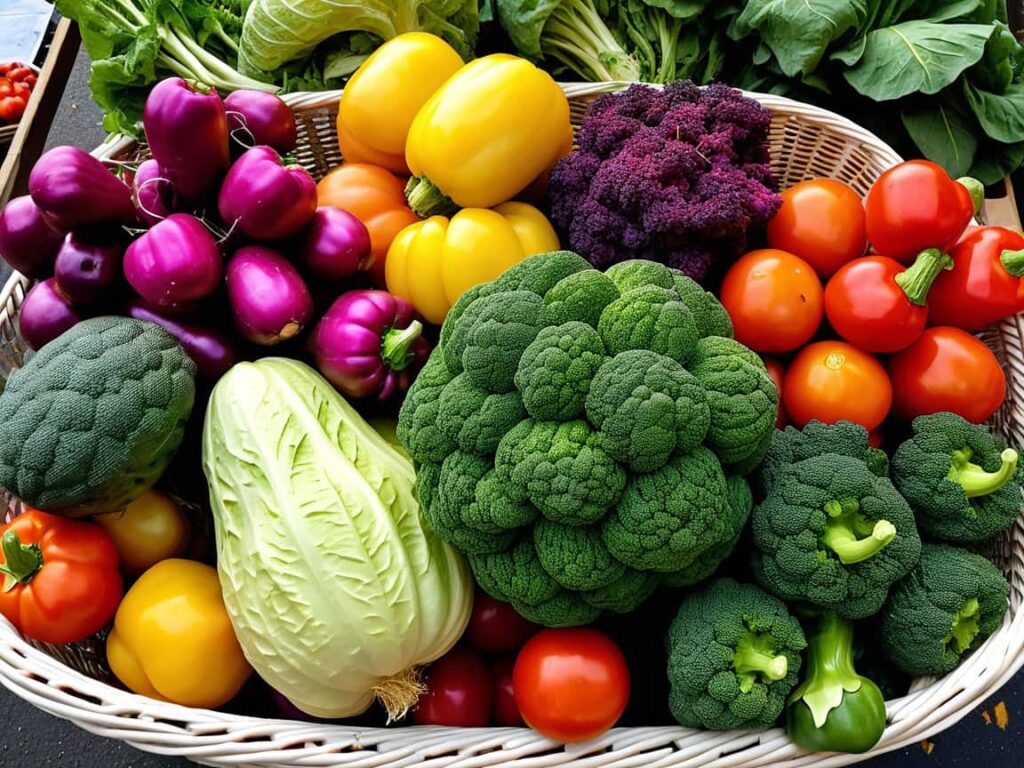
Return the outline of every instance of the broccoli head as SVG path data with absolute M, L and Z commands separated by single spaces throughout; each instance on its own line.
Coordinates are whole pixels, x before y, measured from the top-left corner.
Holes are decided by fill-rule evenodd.
M 541 518 L 533 528 L 534 544 L 542 566 L 564 588 L 576 591 L 596 590 L 610 585 L 620 579 L 626 571 L 626 566 L 612 556 L 604 542 L 600 530 L 591 526 L 579 527 L 565 525 Z
M 514 378 L 521 356 L 540 330 L 540 310 L 543 303 L 540 297 L 530 291 L 514 291 L 506 293 L 497 293 L 479 299 L 470 306 L 483 305 L 474 315 L 474 321 L 462 353 L 463 368 L 472 383 L 488 392 L 503 393 L 515 390 Z
M 669 705 L 674 717 L 681 725 L 716 730 L 763 729 L 771 726 L 781 715 L 788 695 L 796 683 L 806 639 L 798 621 L 790 615 L 784 603 L 754 586 L 722 578 L 683 601 L 668 633 L 668 675 L 671 686 Z
M 620 293 L 614 282 L 604 273 L 593 270 L 586 270 L 566 277 L 554 286 L 544 297 L 544 305 L 541 311 L 541 322 L 546 326 L 555 326 L 572 321 L 578 321 L 596 328 L 601 315 L 605 308 L 619 297 Z
M 632 612 L 653 594 L 660 582 L 660 575 L 654 572 L 637 570 L 627 567 L 622 576 L 608 586 L 582 592 L 581 597 L 590 605 L 600 609 L 624 614 Z
M 472 383 L 465 372 L 450 381 L 441 391 L 438 403 L 437 425 L 447 440 L 454 443 L 460 450 L 488 457 L 494 454 L 501 439 L 509 430 L 527 416 L 521 395 L 515 391 L 498 394 L 490 393 Z
M 644 350 L 631 350 L 617 355 L 602 366 L 594 376 L 590 394 L 586 401 L 586 413 L 590 422 L 600 430 L 602 445 L 614 459 L 637 473 L 651 472 L 663 467 L 674 453 L 691 451 L 703 442 L 710 424 L 710 411 L 704 389 L 698 381 L 673 359 Z
M 790 464 L 779 472 L 763 501 L 754 507 L 751 518 L 755 556 L 752 564 L 760 584 L 786 601 L 804 601 L 854 620 L 878 613 L 893 583 L 907 574 L 916 565 L 922 547 L 911 509 L 889 480 L 873 474 L 864 461 L 836 454 L 824 454 Z
M 433 354 L 417 376 L 414 387 L 410 389 L 400 409 L 397 431 L 398 438 L 416 462 L 440 464 L 457 447 L 453 439 L 445 435 L 450 431 L 442 431 L 439 424 L 440 397 L 444 389 L 454 378 L 441 355 Z
M 529 621 L 542 626 L 553 627 L 563 627 L 584 625 L 593 622 L 601 613 L 601 609 L 586 602 L 579 594 L 566 590 L 562 590 L 549 600 L 535 604 L 521 604 L 513 601 L 512 605 L 519 614 Z
M 730 316 L 714 294 L 707 291 L 698 283 L 678 270 L 669 269 L 673 276 L 673 288 L 683 302 L 690 310 L 695 320 L 700 338 L 711 336 L 734 338 L 734 329 Z
M 467 559 L 475 580 L 491 597 L 518 605 L 536 605 L 551 599 L 561 591 L 560 584 L 543 568 L 531 536 L 524 536 L 511 548 L 496 553 L 467 553 Z
M 945 675 L 954 669 L 1000 626 L 1008 606 L 1009 585 L 997 567 L 984 557 L 952 546 L 926 543 L 922 549 L 920 561 L 913 571 L 894 586 L 882 612 L 882 646 L 886 657 L 901 670 L 913 676 Z
M 1010 527 L 1018 517 L 1021 505 L 1022 468 L 1019 464 L 1017 452 L 996 440 L 987 427 L 970 423 L 956 414 L 946 412 L 916 418 L 912 425 L 913 437 L 900 445 L 893 457 L 892 467 L 893 481 L 917 513 L 918 524 L 925 533 L 938 539 L 955 543 L 977 543 L 988 539 Z
M 606 307 L 600 317 L 597 329 L 609 353 L 613 355 L 629 350 L 649 350 L 685 364 L 692 356 L 698 339 L 696 323 L 690 311 L 673 290 L 654 286 L 643 286 L 628 290 Z
M 620 262 L 609 267 L 604 274 L 612 281 L 620 294 L 625 293 L 635 288 L 651 286 L 667 289 L 674 289 L 674 271 L 657 262 L 641 259 L 634 259 Z
M 469 524 L 465 515 L 476 499 L 477 486 L 492 470 L 490 462 L 478 456 L 460 451 L 456 451 L 447 457 L 440 468 L 436 492 L 429 494 L 433 502 L 422 510 L 427 523 L 436 534 L 465 552 L 494 552 L 506 549 L 516 540 L 517 532 L 513 530 L 502 530 L 487 532 Z
M 507 269 L 499 278 L 488 285 L 501 292 L 522 291 L 529 291 L 543 298 L 562 280 L 576 273 L 591 270 L 591 265 L 580 255 L 571 251 L 556 251 L 545 254 L 543 259 L 526 259 Z
M 606 359 L 605 349 L 597 330 L 576 320 L 561 325 L 544 327 L 523 353 L 515 377 L 515 387 L 523 394 L 521 399 L 530 415 L 538 419 L 564 421 L 578 417 L 583 413 L 585 400 L 595 374 Z M 521 416 L 506 426 L 505 431 L 525 417 Z

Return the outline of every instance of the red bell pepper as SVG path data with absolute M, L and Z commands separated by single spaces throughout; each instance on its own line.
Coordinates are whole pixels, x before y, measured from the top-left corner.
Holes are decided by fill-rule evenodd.
M 948 325 L 971 331 L 975 331 L 1024 310 L 1024 281 L 1020 280 L 1024 272 L 1024 235 L 1002 227 L 991 226 L 977 228 L 967 233 L 952 251 L 953 269 L 940 275 L 929 294 L 930 321 L 935 325 Z

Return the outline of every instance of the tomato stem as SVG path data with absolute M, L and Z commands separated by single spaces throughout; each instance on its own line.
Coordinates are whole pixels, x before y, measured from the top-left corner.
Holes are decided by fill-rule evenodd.
M 978 180 L 972 177 L 961 177 L 956 181 L 966 188 L 970 195 L 974 208 L 973 213 L 976 217 L 982 211 L 984 204 L 984 185 Z
M 8 582 L 3 591 L 8 591 L 18 584 L 28 584 L 41 569 L 43 565 L 42 551 L 37 544 L 26 545 L 22 543 L 18 534 L 14 531 L 8 530 L 3 536 L 0 543 L 5 562 L 0 568 L 0 572 L 8 577 Z
M 1004 250 L 1000 257 L 1000 262 L 1008 273 L 1014 277 L 1020 277 L 1024 276 L 1024 250 Z
M 925 305 L 928 292 L 941 271 L 952 269 L 953 261 L 949 255 L 935 248 L 931 248 L 920 253 L 913 264 L 894 278 L 895 282 L 903 291 L 911 303 L 920 306 Z

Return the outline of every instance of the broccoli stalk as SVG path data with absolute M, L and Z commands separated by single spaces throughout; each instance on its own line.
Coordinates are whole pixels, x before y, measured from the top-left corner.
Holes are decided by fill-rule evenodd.
M 971 461 L 973 454 L 969 447 L 959 450 L 953 450 L 951 457 L 951 465 L 945 479 L 962 486 L 966 498 L 975 498 L 988 495 L 999 490 L 1015 477 L 1018 461 L 1018 453 L 1014 449 L 1006 448 L 1001 452 L 1000 457 L 1002 463 L 999 469 L 991 473 Z
M 853 623 L 831 612 L 822 615 L 818 626 L 808 641 L 807 676 L 792 694 L 787 705 L 787 731 L 794 742 L 807 750 L 862 753 L 874 746 L 882 736 L 887 721 L 884 697 L 875 683 L 856 672 L 853 661 Z
M 841 501 L 831 500 L 825 504 L 825 511 L 829 518 L 821 542 L 836 554 L 845 566 L 865 561 L 875 555 L 895 539 L 897 531 L 894 525 L 886 520 L 880 520 L 873 523 L 859 513 L 860 503 L 855 498 Z
M 980 605 L 977 596 L 966 601 L 954 616 L 950 631 L 942 640 L 943 645 L 954 651 L 958 656 L 968 649 L 980 631 Z
M 593 81 L 622 81 L 635 82 L 641 79 L 640 66 L 636 59 L 626 51 L 605 23 L 593 0 L 564 0 L 555 7 L 543 29 L 540 42 L 543 53 Z
M 788 658 L 784 655 L 774 653 L 775 645 L 773 638 L 766 634 L 758 634 L 751 631 L 737 643 L 736 650 L 733 659 L 733 665 L 738 678 L 740 691 L 745 694 L 750 692 L 756 682 L 777 681 L 784 679 L 788 673 Z

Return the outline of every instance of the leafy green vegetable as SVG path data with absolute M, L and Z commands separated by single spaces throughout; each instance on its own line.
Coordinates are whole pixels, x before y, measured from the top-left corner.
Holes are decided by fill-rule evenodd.
M 944 96 L 929 102 L 922 101 L 901 111 L 901 116 L 904 126 L 912 138 L 925 155 L 944 166 L 951 176 L 959 178 L 969 173 L 977 152 L 978 141 L 972 129 L 970 117 L 954 107 Z

